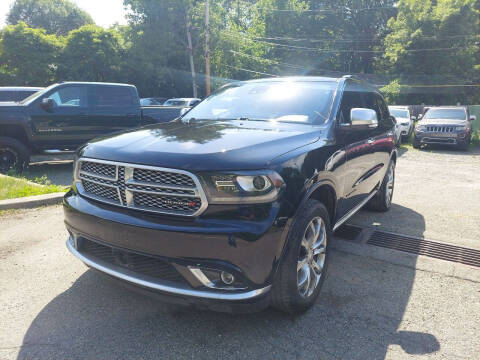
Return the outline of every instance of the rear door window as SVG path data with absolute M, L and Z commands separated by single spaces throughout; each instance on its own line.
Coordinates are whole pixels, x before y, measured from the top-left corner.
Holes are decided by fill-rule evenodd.
M 132 107 L 136 104 L 136 99 L 133 94 L 130 87 L 124 86 L 95 86 L 93 90 L 92 99 L 92 107 L 99 109 L 124 108 Z

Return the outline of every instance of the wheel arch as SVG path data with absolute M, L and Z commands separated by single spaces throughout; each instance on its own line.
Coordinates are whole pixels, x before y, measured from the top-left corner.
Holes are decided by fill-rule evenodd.
M 17 140 L 21 142 L 26 147 L 31 150 L 30 142 L 29 142 L 27 133 L 23 127 L 19 125 L 8 124 L 6 125 L 0 125 L 0 137 L 12 138 Z

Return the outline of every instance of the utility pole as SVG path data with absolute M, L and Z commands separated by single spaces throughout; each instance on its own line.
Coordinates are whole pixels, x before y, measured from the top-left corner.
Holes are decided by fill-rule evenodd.
M 196 80 L 196 76 L 193 57 L 193 51 L 191 35 L 190 29 L 191 27 L 190 19 L 187 12 L 186 17 L 186 29 L 187 35 L 188 49 L 190 65 L 192 79 L 193 95 L 194 98 L 198 98 Z
M 210 39 L 209 18 L 209 0 L 206 0 L 205 7 L 205 23 L 206 29 L 205 42 L 206 50 L 205 54 L 206 64 L 206 69 L 205 73 L 206 77 L 206 96 L 209 96 L 211 91 L 210 80 L 210 52 L 209 43 Z

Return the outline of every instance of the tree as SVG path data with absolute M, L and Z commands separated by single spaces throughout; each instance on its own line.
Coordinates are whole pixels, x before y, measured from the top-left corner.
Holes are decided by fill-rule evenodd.
M 480 69 L 475 67 L 478 63 L 480 14 L 475 7 L 477 0 L 426 0 L 422 1 L 406 0 L 399 0 L 398 5 L 398 15 L 387 23 L 390 31 L 384 42 L 386 50 L 384 56 L 384 67 L 391 73 L 401 90 L 397 96 L 406 102 L 417 103 L 446 103 L 467 102 L 469 98 L 478 100 L 478 89 L 465 87 L 448 88 L 444 87 L 432 87 L 436 85 L 459 85 L 477 83 L 480 79 Z M 413 88 L 409 85 L 427 85 Z
M 121 56 L 123 53 L 122 40 L 118 32 L 114 29 L 108 30 L 95 25 L 86 25 L 70 32 L 65 41 L 65 46 L 62 52 L 57 77 L 60 80 L 102 81 L 119 81 L 120 75 Z
M 43 86 L 51 84 L 54 80 L 57 67 L 57 61 L 63 43 L 54 35 L 47 35 L 43 29 L 35 29 L 29 28 L 25 23 L 21 22 L 19 24 L 6 26 L 2 31 L 0 54 L 0 82 L 5 85 L 18 85 Z
M 55 34 L 65 36 L 72 30 L 87 24 L 92 24 L 94 23 L 90 15 L 68 0 L 16 0 L 11 9 L 7 17 L 7 24 L 16 24 L 22 21 L 32 28 L 44 28 L 48 34 Z

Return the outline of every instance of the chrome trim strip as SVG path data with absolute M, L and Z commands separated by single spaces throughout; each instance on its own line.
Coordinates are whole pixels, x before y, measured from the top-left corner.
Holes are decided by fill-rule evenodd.
M 131 191 L 129 192 L 140 193 L 149 194 L 163 196 L 187 197 L 190 198 L 197 198 L 200 196 L 196 194 L 191 194 L 171 193 L 158 191 L 158 192 L 146 190 L 137 189 L 127 186 L 130 184 L 126 184 L 126 190 Z M 87 180 L 88 182 L 88 179 L 84 179 Z
M 80 176 L 80 180 L 84 180 L 92 183 L 104 186 L 113 188 L 117 188 L 119 187 L 110 183 L 104 183 L 94 180 L 87 178 L 82 177 L 83 172 L 81 172 L 79 176 Z M 96 176 L 92 176 L 92 177 L 99 178 L 101 177 Z
M 125 167 L 125 174 L 126 196 L 132 195 L 133 192 L 145 192 L 147 191 L 128 188 L 128 185 L 137 183 L 133 179 L 133 169 L 142 169 L 167 172 L 181 174 L 189 176 L 195 184 L 195 188 L 188 188 L 184 190 L 196 190 L 195 191 L 202 202 L 199 209 L 192 214 L 183 214 L 179 212 L 166 210 L 157 210 L 147 207 L 136 206 L 131 198 L 127 200 L 127 204 L 122 204 L 122 199 L 120 195 L 118 203 L 108 201 L 94 195 L 86 193 L 82 186 L 78 187 L 81 195 L 99 201 L 130 209 L 155 213 L 188 217 L 194 217 L 198 216 L 205 211 L 208 206 L 208 201 L 204 190 L 197 176 L 185 170 L 174 169 L 137 164 L 95 159 L 86 157 L 82 157 L 77 160 L 74 179 L 78 186 L 81 182 L 81 173 L 83 172 L 80 165 L 82 161 L 92 162 L 96 163 L 116 166 L 116 177 L 118 182 L 118 170 L 120 166 Z M 159 195 L 177 197 L 196 197 L 184 194 L 164 193 L 153 193 Z M 185 186 L 183 186 L 173 187 L 183 191 Z M 145 182 L 145 186 L 157 187 L 155 186 Z M 93 174 L 91 176 L 100 178 L 100 176 Z M 92 180 L 85 179 L 87 182 Z M 103 183 L 99 185 L 107 185 Z
M 333 230 L 334 231 L 339 227 L 346 221 L 363 207 L 377 192 L 379 190 L 376 190 L 371 193 L 362 201 L 358 204 L 351 210 L 335 223 Z
M 247 300 L 266 293 L 270 290 L 271 285 L 260 289 L 239 293 L 225 293 L 196 290 L 172 286 L 150 281 L 140 277 L 135 277 L 104 265 L 85 256 L 75 249 L 73 242 L 73 238 L 69 237 L 66 244 L 69 251 L 76 257 L 87 265 L 109 275 L 134 284 L 148 288 L 173 294 L 187 296 L 209 299 L 219 300 L 236 301 Z

